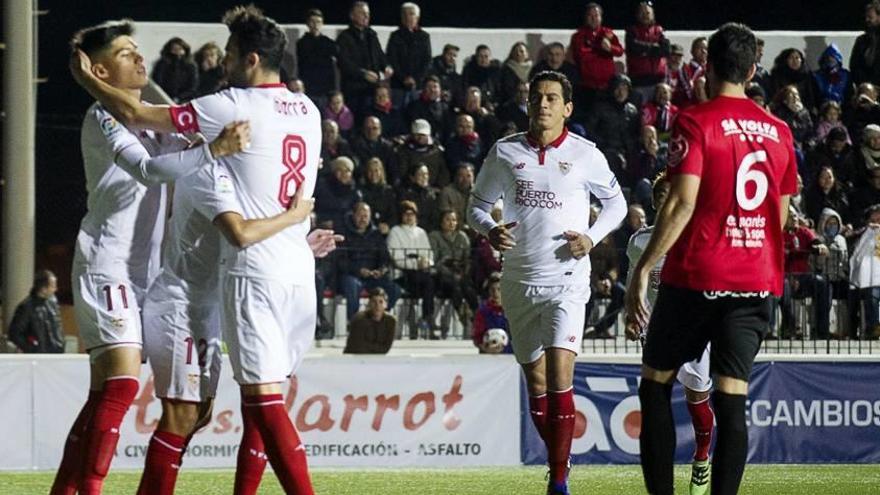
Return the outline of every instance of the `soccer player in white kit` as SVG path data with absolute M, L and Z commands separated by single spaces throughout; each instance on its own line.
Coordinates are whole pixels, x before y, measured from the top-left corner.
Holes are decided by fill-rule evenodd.
M 316 316 L 313 255 L 306 239 L 309 227 L 304 222 L 245 249 L 228 245 L 223 256 L 224 269 L 222 286 L 224 339 L 228 345 L 234 376 L 241 386 L 245 424 L 236 477 L 236 493 L 254 493 L 268 458 L 286 493 L 312 494 L 304 448 L 283 406 L 281 383 L 294 373 L 312 342 Z M 222 225 L 224 217 L 265 218 L 285 211 L 295 191 L 303 189 L 302 197 L 311 198 L 314 189 L 321 147 L 320 112 L 306 96 L 290 93 L 280 81 L 279 69 L 287 39 L 280 27 L 254 6 L 233 8 L 223 18 L 230 31 L 224 63 L 231 88 L 178 107 L 147 106 L 94 78 L 84 77 L 81 84 L 127 124 L 160 131 L 201 132 L 208 138 L 216 136 L 226 123 L 247 119 L 253 132 L 251 147 L 234 159 L 223 159 L 237 192 L 243 215 L 227 212 L 214 221 Z M 81 64 L 88 66 L 88 58 L 80 54 Z
M 222 139 L 184 151 L 151 158 L 150 154 L 182 150 L 190 143 L 181 136 L 155 134 L 151 132 L 134 133 L 120 124 L 98 103 L 86 112 L 82 132 L 82 148 L 88 192 L 88 210 L 78 234 L 72 276 L 76 317 L 81 336 L 90 355 L 91 380 L 89 398 L 72 426 L 51 494 L 100 493 L 119 438 L 118 428 L 138 389 L 138 377 L 141 360 L 141 307 L 147 287 L 159 270 L 158 248 L 164 228 L 165 189 L 160 183 L 194 172 L 218 156 L 241 149 L 247 137 L 246 126 L 232 126 Z M 133 26 L 126 22 L 112 22 L 82 30 L 73 37 L 72 45 L 96 60 L 90 68 L 90 76 L 112 85 L 137 101 L 147 80 L 142 58 L 132 37 Z
M 677 379 L 684 387 L 688 410 L 693 424 L 696 445 L 689 488 L 690 495 L 703 495 L 708 491 L 710 470 L 709 455 L 714 418 L 714 413 L 709 403 L 712 382 L 709 363 L 711 343 L 706 348 L 701 357 L 682 365 L 678 370 Z M 631 236 L 626 251 L 631 266 L 636 266 L 644 251 L 654 230 L 654 225 L 643 227 Z M 669 192 L 670 183 L 664 170 L 655 178 L 652 187 L 652 198 L 655 211 L 660 211 Z M 650 275 L 650 283 L 647 294 L 648 302 L 652 308 L 655 303 L 660 283 L 660 276 L 665 256 L 653 268 Z M 628 327 L 626 334 L 630 340 L 640 339 L 644 342 L 645 335 L 636 333 L 632 327 Z
M 515 356 L 525 372 L 530 398 L 531 416 L 548 449 L 550 472 L 548 494 L 567 494 L 568 465 L 574 425 L 573 375 L 575 358 L 581 348 L 586 304 L 590 295 L 590 249 L 620 224 L 626 213 L 626 203 L 621 190 L 603 155 L 592 142 L 567 132 L 565 121 L 572 113 L 571 84 L 561 73 L 547 71 L 537 74 L 531 81 L 528 107 L 530 119 L 530 130 L 499 140 L 489 152 L 472 191 L 471 223 L 481 233 L 487 236 L 494 247 L 504 252 L 502 291 Z M 589 225 L 591 194 L 602 203 L 603 209 L 593 226 Z M 504 198 L 503 224 L 499 225 L 490 216 L 491 207 L 500 198 Z

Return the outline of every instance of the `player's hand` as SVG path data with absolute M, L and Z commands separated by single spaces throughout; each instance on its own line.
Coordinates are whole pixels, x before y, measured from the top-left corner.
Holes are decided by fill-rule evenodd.
M 70 70 L 73 77 L 78 83 L 82 84 L 82 80 L 91 75 L 92 65 L 90 59 L 86 53 L 79 49 L 75 49 L 71 54 L 69 65 Z
M 216 158 L 232 155 L 250 147 L 250 129 L 249 122 L 245 121 L 237 121 L 226 125 L 217 138 L 209 145 L 212 155 Z
M 592 240 L 587 236 L 578 232 L 569 230 L 563 233 L 563 237 L 568 241 L 568 245 L 571 251 L 572 255 L 575 259 L 580 259 L 589 254 L 593 246 Z
M 488 234 L 488 239 L 493 248 L 499 251 L 504 251 L 512 249 L 516 245 L 514 236 L 510 233 L 510 229 L 514 228 L 519 223 L 515 221 L 506 224 L 495 226 Z
M 624 302 L 625 320 L 625 332 L 626 338 L 633 341 L 638 340 L 642 330 L 647 326 L 650 316 L 650 311 L 646 304 L 647 291 L 650 273 L 646 271 L 635 271 L 625 294 Z
M 289 203 L 287 213 L 290 217 L 292 224 L 298 224 L 308 219 L 311 214 L 314 207 L 314 198 L 303 198 L 303 187 L 299 187 Z
M 322 258 L 326 256 L 331 252 L 336 249 L 338 243 L 344 242 L 344 236 L 336 234 L 332 230 L 320 229 L 316 229 L 308 234 L 307 241 L 316 258 Z

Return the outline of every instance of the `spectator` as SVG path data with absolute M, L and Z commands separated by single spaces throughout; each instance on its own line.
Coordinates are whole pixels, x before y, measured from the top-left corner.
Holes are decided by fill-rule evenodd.
M 358 313 L 350 321 L 348 325 L 348 335 L 344 353 L 349 354 L 387 354 L 391 347 L 395 337 L 397 321 L 395 317 L 386 311 L 389 303 L 385 291 L 381 288 L 374 288 L 369 291 L 367 308 L 363 311 Z
M 438 142 L 447 136 L 451 126 L 452 116 L 449 103 L 442 98 L 442 90 L 439 79 L 435 76 L 429 76 L 425 78 L 423 88 L 418 98 L 410 102 L 406 108 L 406 119 L 411 126 L 415 120 L 423 119 L 430 124 L 432 131 L 432 138 Z
M 852 184 L 851 180 L 847 175 L 846 165 L 851 162 L 852 147 L 847 142 L 848 137 L 844 128 L 832 128 L 823 141 L 807 154 L 803 174 L 810 181 L 808 186 L 814 184 L 822 167 L 828 167 L 833 170 L 842 192 L 847 192 Z
M 812 74 L 816 90 L 816 103 L 821 104 L 831 100 L 839 105 L 852 93 L 850 72 L 843 67 L 843 56 L 836 44 L 832 43 L 824 51 L 819 59 L 819 69 Z
M 675 119 L 680 109 L 675 105 L 671 103 L 672 95 L 672 89 L 668 84 L 661 82 L 656 85 L 652 100 L 643 104 L 641 112 L 641 122 L 643 126 L 654 126 L 658 133 L 662 141 L 667 141 Z
M 529 122 L 527 111 L 529 88 L 529 82 L 519 82 L 515 96 L 499 107 L 496 112 L 497 119 L 503 122 L 513 122 L 516 126 L 518 132 L 524 132 L 528 130 Z
M 484 287 L 493 274 L 500 273 L 502 268 L 501 259 L 501 253 L 493 248 L 487 237 L 477 234 L 473 242 L 472 262 L 475 286 L 480 287 Z M 490 215 L 498 223 L 502 222 L 502 201 L 500 200 L 494 205 Z
M 456 120 L 455 134 L 448 140 L 445 152 L 446 164 L 458 164 L 462 162 L 481 163 L 485 155 L 481 142 L 479 134 L 475 131 L 475 126 L 473 118 L 469 115 L 465 114 L 459 114 Z
M 442 54 L 433 58 L 428 68 L 427 75 L 431 75 L 438 78 L 443 89 L 443 99 L 453 105 L 459 105 L 462 99 L 462 77 L 457 71 L 456 60 L 460 50 L 458 46 L 450 44 L 444 45 Z
M 422 319 L 417 328 L 410 328 L 410 339 L 416 339 L 419 328 L 431 338 L 436 338 L 434 326 L 434 306 L 435 286 L 431 271 L 434 265 L 434 256 L 427 233 L 417 225 L 419 210 L 415 203 L 411 201 L 401 201 L 399 208 L 401 215 L 400 223 L 392 228 L 389 234 L 387 243 L 394 265 L 401 273 L 399 283 L 407 292 L 409 297 L 420 298 L 422 302 Z
M 354 116 L 350 109 L 346 106 L 343 94 L 338 91 L 333 91 L 328 96 L 328 101 L 326 106 L 322 108 L 322 118 L 326 120 L 331 120 L 337 123 L 339 129 L 339 133 L 347 139 L 350 135 L 351 131 L 354 126 Z
M 471 323 L 478 303 L 477 294 L 471 277 L 470 254 L 471 248 L 470 239 L 459 227 L 459 218 L 456 212 L 452 210 L 444 210 L 440 215 L 440 228 L 431 232 L 429 240 L 433 250 L 438 280 L 438 293 L 443 297 L 448 297 L 452 302 L 458 314 L 461 324 L 467 328 Z M 448 329 L 444 327 L 440 336 L 445 339 Z
M 580 75 L 576 66 L 565 59 L 565 46 L 559 42 L 552 42 L 544 47 L 544 56 L 542 60 L 533 66 L 529 74 L 528 81 L 537 74 L 544 71 L 553 71 L 562 73 L 567 77 L 574 87 L 578 87 L 580 83 Z
M 354 164 L 350 158 L 343 156 L 334 159 L 331 163 L 332 174 L 319 179 L 314 192 L 315 204 L 315 210 L 319 224 L 328 226 L 327 228 L 340 230 L 345 224 L 345 216 L 357 202 L 361 201 L 361 194 L 355 187 L 353 176 Z
M 488 46 L 481 44 L 476 47 L 475 53 L 466 64 L 463 70 L 462 77 L 463 86 L 469 89 L 473 86 L 479 88 L 487 103 L 490 106 L 497 102 L 500 90 L 500 65 L 498 61 L 492 59 L 491 51 Z
M 432 53 L 430 35 L 420 28 L 420 8 L 417 4 L 410 2 L 401 4 L 401 26 L 390 35 L 386 49 L 388 62 L 394 71 L 391 81 L 391 86 L 393 94 L 393 101 L 400 102 L 398 106 L 404 107 L 418 94 L 418 87 L 426 75 Z
M 322 166 L 319 172 L 319 176 L 327 176 L 331 171 L 328 165 L 337 158 L 342 157 L 346 157 L 351 158 L 355 156 L 347 140 L 340 136 L 339 127 L 337 123 L 332 120 L 326 119 L 322 121 L 322 148 L 321 152 Z
M 464 113 L 471 116 L 474 121 L 475 128 L 480 137 L 483 150 L 488 151 L 499 138 L 502 125 L 492 111 L 483 105 L 482 92 L 479 88 L 473 86 L 467 88 L 465 96 L 465 107 L 458 113 Z
M 585 312 L 588 318 L 599 299 L 607 299 L 608 303 L 604 312 L 597 322 L 584 328 L 584 338 L 614 338 L 609 330 L 617 324 L 618 318 L 624 306 L 625 287 L 619 280 L 615 269 L 602 274 L 598 278 L 597 283 L 590 300 L 587 304 Z
M 771 106 L 772 113 L 785 122 L 791 130 L 796 146 L 799 150 L 803 150 L 812 146 L 814 133 L 812 120 L 808 109 L 801 100 L 801 95 L 797 86 L 793 85 L 789 85 L 781 88 L 777 93 Z
M 782 311 L 783 337 L 804 338 L 803 329 L 795 322 L 793 300 L 809 297 L 813 299 L 817 337 L 827 338 L 829 334 L 829 315 L 831 303 L 831 293 L 827 280 L 813 272 L 810 262 L 811 255 L 827 256 L 828 248 L 805 223 L 796 210 L 790 208 L 783 235 L 785 256 L 785 285 L 783 294 Z
M 796 48 L 787 48 L 776 57 L 770 76 L 771 93 L 775 97 L 784 89 L 789 86 L 795 86 L 803 105 L 811 114 L 815 113 L 817 104 L 813 80 L 802 51 Z
M 36 273 L 29 296 L 16 307 L 8 333 L 8 338 L 22 353 L 63 353 L 65 342 L 58 303 L 55 297 L 57 290 L 57 278 L 50 270 L 42 270 Z
M 764 51 L 765 41 L 760 38 L 756 38 L 756 69 L 755 74 L 752 79 L 752 82 L 758 84 L 763 90 L 765 94 L 770 94 L 770 73 L 761 63 Z
M 417 207 L 417 211 L 422 213 L 419 216 L 419 226 L 428 231 L 436 229 L 439 223 L 438 193 L 436 188 L 430 186 L 430 173 L 428 167 L 424 164 L 418 163 L 412 170 L 408 184 L 403 190 L 400 196 L 401 200 L 406 200 L 414 203 Z
M 352 4 L 349 14 L 351 23 L 348 28 L 339 33 L 336 41 L 338 45 L 338 63 L 341 74 L 341 86 L 346 99 L 356 115 L 360 116 L 366 110 L 369 97 L 376 85 L 392 76 L 393 72 L 379 43 L 378 35 L 370 26 L 370 11 L 368 3 L 363 1 L 357 1 Z
M 522 83 L 528 83 L 530 74 L 533 64 L 528 52 L 528 48 L 524 42 L 519 41 L 513 44 L 508 55 L 502 66 L 500 74 L 500 92 L 497 99 L 498 104 L 501 105 L 515 98 L 518 86 Z
M 628 75 L 632 79 L 633 91 L 640 96 L 640 102 L 648 101 L 653 94 L 655 85 L 664 80 L 666 72 L 666 59 L 670 51 L 670 42 L 665 36 L 663 28 L 656 21 L 652 3 L 648 1 L 643 1 L 638 4 L 636 15 L 636 24 L 627 29 L 625 39 L 626 63 Z
M 364 119 L 359 135 L 354 138 L 351 143 L 352 152 L 360 164 L 367 164 L 370 159 L 378 158 L 383 166 L 383 184 L 386 177 L 390 184 L 397 185 L 400 179 L 400 174 L 392 142 L 382 136 L 382 123 L 376 116 L 369 116 Z M 359 182 L 363 182 L 365 177 L 363 165 L 356 170 L 356 177 Z
M 640 112 L 629 100 L 631 83 L 628 77 L 622 74 L 615 77 L 609 84 L 610 94 L 596 105 L 595 111 L 591 112 L 586 123 L 587 131 L 607 158 L 614 172 L 618 177 L 622 176 L 628 157 L 632 157 L 636 150 L 637 138 L 641 124 Z
M 868 83 L 863 83 L 858 86 L 855 97 L 850 102 L 850 106 L 847 112 L 844 113 L 845 122 L 854 145 L 860 144 L 865 126 L 875 123 L 880 123 L 880 106 L 877 101 L 878 97 L 875 85 Z
M 746 96 L 750 99 L 757 105 L 763 109 L 767 111 L 767 98 L 766 93 L 763 87 L 760 84 L 752 82 L 748 87 L 745 92 Z
M 853 191 L 852 204 L 854 208 L 853 213 L 859 215 L 868 207 L 876 203 L 880 203 L 880 199 L 874 192 L 874 172 L 880 172 L 880 125 L 870 124 L 864 128 L 860 145 L 857 151 L 851 154 L 849 158 L 843 165 L 843 173 L 852 185 Z
M 627 215 L 622 225 L 613 235 L 615 249 L 620 253 L 625 253 L 630 238 L 639 230 L 647 225 L 647 221 L 645 209 L 639 204 L 629 204 Z M 629 264 L 629 260 L 625 255 L 620 258 L 620 264 L 605 271 L 606 274 L 613 270 L 615 277 L 615 281 L 617 281 L 618 270 L 617 267 L 620 266 L 619 275 L 623 280 L 627 279 Z
M 445 187 L 449 182 L 449 171 L 445 160 L 443 147 L 433 141 L 431 130 L 431 126 L 425 119 L 416 119 L 411 126 L 411 135 L 396 151 L 401 173 L 407 177 L 411 177 L 415 168 L 419 165 L 425 165 L 430 173 L 432 187 Z
M 866 26 L 865 33 L 857 37 L 851 52 L 851 56 L 849 64 L 854 83 L 858 85 L 865 83 L 880 84 L 880 58 L 877 57 L 880 50 L 880 2 L 875 0 L 868 3 L 865 7 L 865 22 Z
M 850 262 L 850 283 L 858 290 L 861 301 L 864 324 L 862 338 L 880 338 L 880 315 L 877 310 L 880 306 L 880 242 L 880 205 L 874 205 L 866 214 L 867 227 L 861 235 L 854 249 Z
M 841 113 L 841 108 L 838 102 L 832 100 L 826 101 L 820 106 L 819 119 L 815 131 L 815 139 L 818 141 L 824 141 L 830 130 L 837 128 L 843 132 L 846 144 L 852 144 L 846 128 L 840 119 Z
M 615 74 L 614 58 L 622 56 L 624 52 L 619 40 L 611 29 L 602 25 L 603 8 L 596 3 L 588 3 L 585 12 L 584 25 L 573 34 L 570 41 L 569 50 L 572 61 L 578 70 L 580 83 L 577 87 L 576 95 L 577 107 L 581 108 L 584 115 L 592 109 L 600 93 L 608 88 L 608 84 Z
M 828 166 L 823 166 L 807 188 L 804 199 L 806 214 L 813 224 L 818 226 L 822 213 L 827 209 L 832 209 L 839 213 L 842 218 L 849 219 L 849 200 L 841 184 L 836 181 L 833 169 Z M 821 228 L 816 230 L 821 234 Z
M 220 62 L 223 60 L 223 53 L 219 46 L 213 42 L 207 42 L 194 54 L 194 59 L 198 69 L 198 79 L 197 96 L 211 94 L 221 89 L 224 84 L 224 69 Z
M 438 207 L 440 211 L 455 211 L 460 222 L 459 228 L 468 233 L 470 229 L 465 220 L 469 205 L 471 189 L 473 188 L 475 177 L 474 164 L 465 162 L 458 162 L 459 164 L 455 172 L 455 181 L 441 190 L 438 200 Z
M 849 263 L 847 242 L 844 234 L 851 234 L 850 226 L 844 224 L 839 213 L 829 207 L 822 211 L 816 230 L 822 243 L 828 247 L 828 254 L 824 256 L 813 256 L 813 269 L 824 277 L 831 286 L 832 299 L 845 300 L 840 304 L 848 304 L 849 313 L 856 313 L 857 304 L 856 293 L 850 290 L 849 283 Z M 843 328 L 843 322 L 839 318 L 836 332 L 830 332 L 830 337 L 837 339 L 844 337 Z M 855 337 L 857 333 L 853 331 L 851 336 Z
M 387 236 L 391 226 L 395 225 L 398 217 L 396 196 L 394 188 L 386 183 L 385 172 L 381 159 L 374 157 L 366 161 L 365 172 L 365 183 L 361 189 L 364 202 L 369 205 L 373 213 L 373 222 L 383 236 Z
M 327 96 L 332 92 L 339 90 L 339 77 L 336 67 L 339 54 L 339 49 L 336 42 L 321 32 L 324 25 L 324 15 L 319 9 L 310 9 L 306 15 L 307 32 L 300 37 L 296 44 L 296 51 L 299 77 L 303 82 L 307 90 L 307 95 L 311 98 L 318 108 L 324 108 L 327 103 Z
M 473 325 L 472 338 L 475 346 L 479 348 L 481 354 L 496 354 L 501 353 L 512 354 L 512 345 L 509 330 L 509 325 L 502 306 L 500 282 L 500 274 L 495 274 L 487 280 L 486 288 L 487 298 L 479 307 L 476 313 Z M 487 331 L 494 328 L 499 328 L 505 331 L 507 338 L 507 346 L 493 346 L 483 342 L 484 336 Z
M 678 94 L 678 99 L 673 98 L 674 104 L 683 109 L 709 99 L 700 93 L 701 85 L 704 91 L 705 83 L 706 66 L 708 55 L 708 45 L 706 37 L 699 37 L 693 40 L 691 47 L 691 61 L 681 68 L 682 78 L 680 81 L 680 86 L 681 90 Z
M 389 306 L 393 308 L 399 295 L 399 289 L 389 277 L 390 259 L 385 238 L 376 228 L 371 221 L 372 216 L 370 206 L 364 202 L 358 202 L 353 207 L 347 219 L 344 230 L 345 241 L 339 250 L 338 262 L 340 291 L 346 299 L 347 317 L 350 321 L 358 310 L 360 295 L 364 289 L 382 288 L 390 297 Z
M 692 85 L 685 72 L 684 55 L 684 50 L 682 46 L 678 44 L 671 44 L 670 49 L 670 54 L 667 60 L 665 83 L 671 87 L 673 92 L 673 101 L 677 106 L 687 102 L 690 98 L 693 91 Z
M 162 48 L 160 58 L 155 64 L 151 73 L 151 79 L 158 84 L 169 97 L 176 103 L 185 102 L 195 97 L 198 86 L 198 69 L 192 59 L 190 45 L 177 36 L 168 40 Z
M 375 117 L 380 120 L 384 136 L 393 139 L 406 133 L 406 127 L 403 114 L 400 110 L 393 107 L 390 90 L 386 85 L 382 84 L 375 88 L 373 95 L 373 105 L 366 111 L 366 115 Z
M 653 126 L 642 126 L 640 145 L 640 149 L 638 155 L 627 168 L 628 177 L 621 177 L 620 179 L 631 185 L 636 184 L 643 180 L 651 180 L 662 170 L 666 168 L 667 152 L 667 147 L 665 143 L 661 144 L 656 128 Z M 649 201 L 651 197 L 649 193 L 646 197 Z

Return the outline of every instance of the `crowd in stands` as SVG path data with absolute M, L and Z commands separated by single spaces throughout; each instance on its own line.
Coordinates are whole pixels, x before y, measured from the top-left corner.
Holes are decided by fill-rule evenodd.
M 665 168 L 671 130 L 680 111 L 708 99 L 706 79 L 707 38 L 698 36 L 688 48 L 669 42 L 650 2 L 640 2 L 622 40 L 604 23 L 601 5 L 587 4 L 582 25 L 572 34 L 569 45 L 550 43 L 533 59 L 525 42 L 516 42 L 500 62 L 487 45 L 479 45 L 457 72 L 459 48 L 449 43 L 435 52 L 429 31 L 422 28 L 420 6 L 407 2 L 400 7 L 400 24 L 383 47 L 371 26 L 369 4 L 355 1 L 349 12 L 350 24 L 334 40 L 322 33 L 323 13 L 312 8 L 304 19 L 309 30 L 296 42 L 296 74 L 284 74 L 291 91 L 307 93 L 322 111 L 322 166 L 315 192 L 315 224 L 344 234 L 347 240 L 335 254 L 318 263 L 318 293 L 344 296 L 351 324 L 384 327 L 375 307 L 393 307 L 400 298 L 421 299 L 422 323 L 410 335 L 445 336 L 433 321 L 435 298 L 451 299 L 461 321 L 481 332 L 501 307 L 500 298 L 491 296 L 501 262 L 500 254 L 465 224 L 469 193 L 484 158 L 497 139 L 527 129 L 528 80 L 539 71 L 552 70 L 566 74 L 575 86 L 575 110 L 568 127 L 598 144 L 629 196 L 630 210 L 623 226 L 592 250 L 594 300 L 606 299 L 607 311 L 587 329 L 596 337 L 608 335 L 620 308 L 628 267 L 624 252 L 630 234 L 654 221 L 650 181 Z M 848 62 L 833 43 L 815 60 L 808 60 L 801 49 L 789 48 L 776 55 L 770 67 L 762 65 L 764 42 L 759 40 L 759 65 L 746 94 L 757 104 L 786 123 L 793 131 L 802 190 L 793 200 L 785 237 L 787 283 L 781 306 L 780 338 L 873 338 L 880 334 L 880 85 L 880 0 L 865 6 L 866 32 L 858 37 Z M 189 45 L 179 37 L 167 41 L 152 76 L 176 102 L 217 90 L 222 80 L 221 50 L 212 42 L 200 48 L 192 59 Z M 831 327 L 829 320 L 833 299 L 847 305 L 853 321 Z M 812 324 L 797 316 L 798 300 L 811 298 Z M 369 308 L 360 315 L 360 299 L 369 293 Z

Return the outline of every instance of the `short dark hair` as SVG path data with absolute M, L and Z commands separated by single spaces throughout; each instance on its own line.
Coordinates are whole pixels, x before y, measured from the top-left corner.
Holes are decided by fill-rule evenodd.
M 306 11 L 306 19 L 308 19 L 312 17 L 319 17 L 323 19 L 324 17 L 322 11 L 316 8 L 313 8 Z
M 880 15 L 880 1 L 876 0 L 871 0 L 873 1 L 868 2 L 865 7 L 867 11 L 867 9 L 873 9 L 876 14 Z
M 692 41 L 691 48 L 692 51 L 695 48 L 698 43 L 702 42 L 706 42 L 708 41 L 706 37 L 705 36 L 701 36 L 696 38 Z
M 452 44 L 445 44 L 443 48 L 442 53 L 446 53 L 448 51 L 453 50 L 457 52 L 461 50 L 460 49 L 459 46 Z
M 714 72 L 721 80 L 736 84 L 744 83 L 747 79 L 752 68 L 756 61 L 757 44 L 755 36 L 749 27 L 740 23 L 725 23 L 709 38 L 708 47 L 708 63 L 712 65 Z
M 490 50 L 489 46 L 484 44 L 480 44 L 476 46 L 474 54 L 481 52 L 479 51 L 483 50 Z
M 260 56 L 261 64 L 264 68 L 273 71 L 279 71 L 287 42 L 287 37 L 276 22 L 263 14 L 262 10 L 253 5 L 235 7 L 227 11 L 223 18 L 223 22 L 229 29 L 231 37 L 235 37 L 235 41 L 241 58 L 252 52 Z
M 591 2 L 587 4 L 585 8 L 585 12 L 587 12 L 592 9 L 598 9 L 601 15 L 603 12 L 603 8 L 598 3 L 594 2 Z
M 541 71 L 533 77 L 529 82 L 530 100 L 533 91 L 536 91 L 538 82 L 549 81 L 557 82 L 562 86 L 563 98 L 565 103 L 568 103 L 572 101 L 572 95 L 573 91 L 571 83 L 565 75 L 556 71 Z
M 124 36 L 131 36 L 134 32 L 134 23 L 129 19 L 121 19 L 123 20 L 108 21 L 98 25 L 81 29 L 74 34 L 70 42 L 72 49 L 79 49 L 91 56 L 108 47 L 117 37 Z
M 426 86 L 428 82 L 435 82 L 439 85 L 442 85 L 441 80 L 435 75 L 428 75 L 423 79 L 422 83 L 422 87 Z
M 553 48 L 559 48 L 565 51 L 565 46 L 563 43 L 559 42 L 552 42 L 547 45 L 545 49 L 548 51 Z
M 50 282 L 52 278 L 57 278 L 55 274 L 52 271 L 45 269 L 36 272 L 34 276 L 33 285 L 32 289 L 36 291 L 49 286 Z
M 377 297 L 381 296 L 382 297 L 386 297 L 387 299 L 387 294 L 385 290 L 381 287 L 375 287 L 368 290 L 368 297 L 370 298 Z

